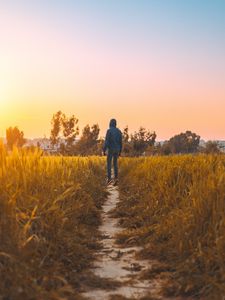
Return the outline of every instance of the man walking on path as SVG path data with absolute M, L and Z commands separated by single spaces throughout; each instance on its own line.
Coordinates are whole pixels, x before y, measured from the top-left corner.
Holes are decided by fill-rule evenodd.
M 115 119 L 111 119 L 106 135 L 103 150 L 104 155 L 105 155 L 107 150 L 108 150 L 107 155 L 107 168 L 108 184 L 112 183 L 111 173 L 111 169 L 112 161 L 113 159 L 114 175 L 114 184 L 117 184 L 118 180 L 118 157 L 120 156 L 122 149 L 122 134 L 120 130 L 116 127 L 116 121 Z

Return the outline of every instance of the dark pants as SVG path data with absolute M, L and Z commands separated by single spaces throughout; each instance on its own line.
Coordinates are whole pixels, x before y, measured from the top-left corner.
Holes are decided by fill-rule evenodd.
M 108 179 L 111 179 L 111 172 L 112 160 L 113 160 L 114 176 L 115 179 L 119 178 L 118 177 L 118 159 L 119 153 L 117 152 L 110 152 L 110 150 L 107 156 L 107 171 Z

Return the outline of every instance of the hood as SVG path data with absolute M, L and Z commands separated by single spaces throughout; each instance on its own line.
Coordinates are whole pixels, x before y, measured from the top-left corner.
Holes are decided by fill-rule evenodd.
M 115 119 L 111 119 L 110 122 L 109 126 L 112 127 L 116 127 L 117 123 Z

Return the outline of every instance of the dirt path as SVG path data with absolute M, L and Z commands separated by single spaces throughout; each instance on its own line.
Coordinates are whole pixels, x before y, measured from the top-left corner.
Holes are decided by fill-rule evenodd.
M 110 193 L 103 207 L 102 216 L 102 224 L 100 227 L 100 231 L 103 237 L 102 242 L 102 249 L 97 254 L 93 269 L 95 275 L 103 279 L 107 279 L 119 282 L 119 286 L 113 290 L 99 289 L 93 289 L 82 294 L 89 299 L 107 300 L 112 295 L 120 295 L 126 297 L 134 297 L 135 299 L 139 299 L 148 293 L 154 298 L 160 299 L 159 294 L 160 288 L 160 284 L 157 280 L 148 281 L 139 279 L 140 272 L 147 268 L 151 262 L 142 260 L 137 260 L 135 257 L 135 253 L 141 248 L 133 247 L 122 248 L 116 244 L 115 235 L 123 229 L 118 224 L 118 219 L 110 217 L 110 213 L 116 206 L 119 201 L 119 193 L 117 187 L 109 186 L 108 190 Z

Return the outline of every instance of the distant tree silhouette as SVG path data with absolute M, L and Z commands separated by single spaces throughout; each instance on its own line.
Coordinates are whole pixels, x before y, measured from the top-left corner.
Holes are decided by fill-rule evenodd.
M 123 130 L 122 134 L 123 144 L 122 150 L 124 155 L 126 156 L 130 156 L 132 153 L 132 144 L 131 146 L 129 131 L 128 126 L 126 126 Z
M 59 142 L 59 136 L 61 128 L 62 120 L 62 112 L 60 111 L 56 112 L 58 113 L 53 114 L 53 116 L 51 122 L 52 127 L 51 131 L 50 140 L 53 147 L 57 145 Z
M 122 134 L 123 139 L 123 143 L 127 143 L 128 142 L 130 137 L 129 136 L 129 131 L 128 126 L 126 126 L 123 131 Z
M 72 154 L 73 149 L 73 145 L 77 135 L 79 134 L 78 120 L 73 114 L 71 117 L 67 117 L 65 114 L 60 111 L 56 112 L 58 113 L 53 114 L 53 116 L 51 122 L 52 126 L 50 138 L 51 143 L 53 147 L 59 144 L 60 140 L 60 133 L 62 138 L 64 138 L 65 142 L 60 144 L 60 152 L 64 154 Z
M 151 132 L 147 130 L 143 127 L 140 127 L 139 131 L 132 134 L 130 140 L 132 147 L 132 154 L 137 156 L 140 155 L 144 154 L 144 153 L 149 146 L 153 146 L 155 142 L 156 138 L 156 134 L 155 132 Z
M 79 134 L 79 127 L 77 126 L 78 122 L 78 119 L 73 115 L 70 117 L 66 117 L 66 116 L 64 113 L 61 118 L 62 125 L 63 131 L 63 135 L 65 139 L 67 152 L 68 150 L 69 152 L 72 148 L 72 147 L 77 135 Z
M 162 147 L 160 143 L 158 142 L 153 145 L 149 145 L 146 150 L 145 153 L 147 156 L 150 155 L 158 155 L 162 153 L 161 148 L 162 150 Z
M 24 137 L 24 133 L 17 128 L 19 127 L 8 127 L 10 128 L 6 129 L 6 135 L 7 145 L 10 150 L 12 150 L 13 146 L 21 147 L 26 143 L 26 139 Z
M 217 142 L 215 141 L 207 141 L 205 145 L 206 146 L 201 148 L 201 152 L 208 154 L 217 154 L 221 153 L 221 151 Z
M 164 155 L 168 155 L 172 153 L 170 146 L 170 145 L 169 141 L 165 141 L 161 146 L 159 150 L 159 154 Z
M 105 139 L 101 137 L 101 138 L 98 139 L 97 149 L 97 153 L 95 154 L 99 155 L 102 155 L 103 148 L 105 140 Z
M 91 155 L 99 153 L 99 149 L 100 150 L 98 146 L 99 142 L 98 138 L 99 136 L 100 129 L 98 124 L 95 124 L 91 127 L 88 125 L 85 126 L 82 132 L 82 134 L 79 141 L 76 143 L 75 147 L 75 151 L 77 154 L 84 155 Z
M 162 154 L 169 154 L 188 153 L 193 153 L 197 152 L 199 148 L 200 136 L 190 131 L 186 131 L 185 133 L 181 133 L 172 137 L 169 141 L 166 141 L 162 147 L 161 152 L 162 150 Z

